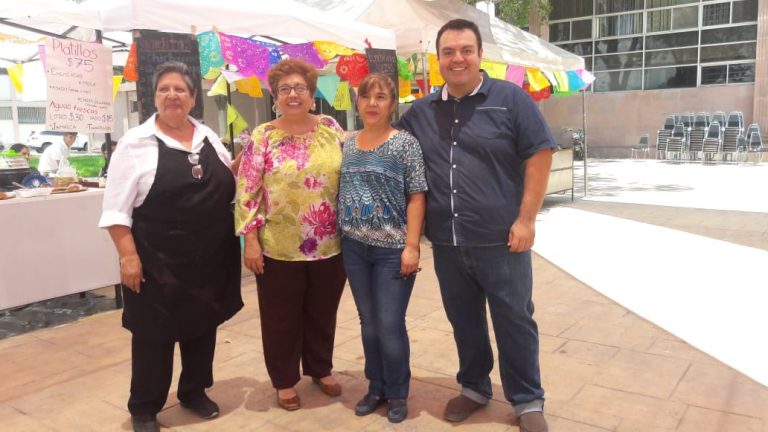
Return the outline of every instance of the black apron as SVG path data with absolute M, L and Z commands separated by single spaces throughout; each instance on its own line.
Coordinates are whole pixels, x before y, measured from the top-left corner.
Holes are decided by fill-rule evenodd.
M 158 137 L 158 161 L 155 179 L 143 204 L 134 209 L 132 231 L 145 279 L 138 294 L 124 287 L 123 326 L 139 338 L 160 341 L 185 340 L 210 332 L 243 307 L 240 290 L 241 269 L 239 240 L 234 234 L 234 218 L 229 206 L 235 193 L 235 181 L 229 167 L 222 163 L 213 146 L 206 138 L 198 159 L 203 171 L 202 179 L 194 178 L 188 152 L 170 148 Z

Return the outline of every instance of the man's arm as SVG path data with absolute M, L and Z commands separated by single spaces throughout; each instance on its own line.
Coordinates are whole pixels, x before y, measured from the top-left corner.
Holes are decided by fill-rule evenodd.
M 547 187 L 552 161 L 552 150 L 548 148 L 538 152 L 528 159 L 525 164 L 524 183 L 524 192 L 518 217 L 511 227 L 509 233 L 508 246 L 511 252 L 523 252 L 529 250 L 533 246 L 535 235 L 535 222 L 537 214 L 541 207 Z

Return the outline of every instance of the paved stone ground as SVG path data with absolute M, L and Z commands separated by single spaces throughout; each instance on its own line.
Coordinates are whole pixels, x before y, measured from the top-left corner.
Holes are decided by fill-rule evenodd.
M 540 256 L 534 255 L 534 299 L 540 331 L 542 376 L 547 394 L 546 409 L 551 431 L 578 432 L 613 431 L 768 432 L 768 389 L 609 299 Z M 504 400 L 497 371 L 493 375 L 495 397 L 490 406 L 458 426 L 441 420 L 444 403 L 459 391 L 455 379 L 457 360 L 450 328 L 442 308 L 428 244 L 422 245 L 422 271 L 417 280 L 407 318 L 412 348 L 412 381 L 408 420 L 396 426 L 388 423 L 383 409 L 367 417 L 355 417 L 351 409 L 365 391 L 359 324 L 351 295 L 346 290 L 339 310 L 334 369 L 345 390 L 341 398 L 327 398 L 306 378 L 297 386 L 304 408 L 291 414 L 278 408 L 263 362 L 255 284 L 251 275 L 243 278 L 245 309 L 220 329 L 215 364 L 216 382 L 209 393 L 222 407 L 222 415 L 213 421 L 200 421 L 179 407 L 173 390 L 159 420 L 165 427 L 180 431 L 364 431 L 385 430 L 422 431 L 518 431 L 512 409 Z M 0 372 L 0 417 L 3 431 L 47 431 L 130 430 L 130 420 L 125 406 L 130 378 L 129 334 L 120 327 L 120 312 L 106 312 L 70 324 L 0 340 L 0 354 L 5 361 Z M 665 226 L 767 250 L 765 215 L 723 210 L 674 209 L 648 204 L 580 200 L 573 203 L 563 197 L 549 197 L 546 206 L 564 206 Z M 669 212 L 688 214 L 682 222 L 670 223 Z M 743 340 L 745 344 L 764 344 L 761 340 Z M 744 232 L 732 227 L 755 226 Z

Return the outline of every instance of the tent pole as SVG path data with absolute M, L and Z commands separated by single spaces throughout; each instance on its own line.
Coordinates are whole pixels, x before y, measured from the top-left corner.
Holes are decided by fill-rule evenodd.
M 422 66 L 423 88 L 423 96 L 427 96 L 428 94 L 428 87 L 427 82 L 428 78 L 427 75 L 426 62 L 426 58 L 427 54 L 426 51 L 423 51 L 421 60 Z
M 584 183 L 584 197 L 588 197 L 588 175 L 587 168 L 588 164 L 587 162 L 588 156 L 587 121 L 586 112 L 585 89 L 582 89 L 582 119 L 583 141 L 583 161 Z
M 234 121 L 228 125 L 228 132 L 231 149 L 232 154 L 231 155 L 233 159 L 236 157 L 236 153 L 233 128 L 234 128 Z M 225 110 L 225 119 L 228 115 L 228 108 L 232 103 L 231 96 L 230 85 L 228 80 L 226 80 L 226 87 L 227 107 Z M 229 71 L 229 63 L 224 67 Z

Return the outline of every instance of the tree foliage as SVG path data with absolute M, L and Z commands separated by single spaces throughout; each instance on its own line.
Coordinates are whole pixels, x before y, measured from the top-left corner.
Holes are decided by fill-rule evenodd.
M 528 27 L 530 22 L 529 17 L 531 3 L 535 4 L 541 22 L 546 22 L 549 13 L 551 9 L 548 0 L 492 0 L 495 5 L 496 17 L 504 21 L 520 27 Z M 462 0 L 468 4 L 473 6 L 480 0 Z

